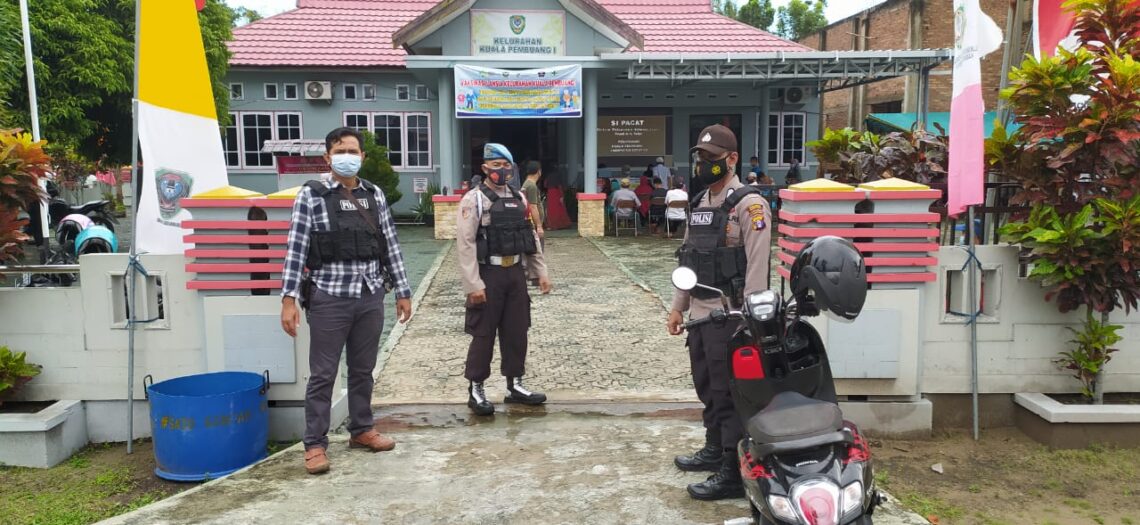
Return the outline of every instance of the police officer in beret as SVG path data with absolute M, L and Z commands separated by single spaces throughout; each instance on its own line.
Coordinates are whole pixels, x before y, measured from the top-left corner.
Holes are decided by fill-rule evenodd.
M 484 383 L 492 373 L 490 367 L 496 335 L 499 340 L 502 364 L 501 371 L 506 378 L 507 394 L 503 402 L 536 405 L 546 402 L 545 394 L 528 390 L 522 385 L 527 349 L 527 337 L 530 324 L 530 297 L 527 290 L 526 273 L 521 263 L 522 257 L 538 278 L 541 293 L 548 294 L 552 287 L 536 234 L 527 220 L 528 202 L 518 191 L 508 184 L 513 172 L 514 160 L 509 150 L 501 144 L 489 143 L 484 146 L 482 170 L 484 177 L 482 183 L 466 193 L 460 202 L 457 220 L 457 244 L 463 291 L 466 295 L 465 332 L 472 336 L 464 376 L 470 381 L 468 405 L 477 416 L 494 414 L 494 407 L 486 395 Z
M 771 245 L 770 212 L 767 202 L 756 187 L 742 184 L 734 171 L 739 159 L 737 139 L 731 130 L 720 124 L 703 129 L 693 150 L 698 157 L 695 173 L 699 183 L 707 188 L 694 198 L 684 242 L 678 252 L 679 265 L 694 269 L 699 283 L 720 289 L 735 307 L 741 306 L 744 295 L 767 289 Z M 693 328 L 687 338 L 694 384 L 699 398 L 704 405 L 703 416 L 706 438 L 704 447 L 691 455 L 675 457 L 675 465 L 683 471 L 714 471 L 705 482 L 688 485 L 687 491 L 694 499 L 713 500 L 744 497 L 744 492 L 736 452 L 737 443 L 743 438 L 743 429 L 729 390 L 728 344 L 740 322 L 731 321 L 722 323 L 713 322 Z M 673 336 L 683 332 L 683 313 L 687 310 L 693 319 L 707 317 L 712 310 L 722 307 L 720 294 L 698 288 L 689 291 L 675 290 L 666 330 Z

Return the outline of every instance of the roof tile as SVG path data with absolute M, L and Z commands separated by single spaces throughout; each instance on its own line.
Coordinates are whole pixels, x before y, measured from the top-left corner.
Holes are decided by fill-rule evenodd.
M 437 3 L 433 0 L 298 0 L 298 8 L 235 29 L 229 47 L 233 54 L 230 61 L 232 66 L 359 67 L 404 67 L 406 51 L 392 48 L 392 34 Z M 643 36 L 645 44 L 643 51 L 681 53 L 720 52 L 809 51 L 806 47 L 713 13 L 707 0 L 595 0 Z

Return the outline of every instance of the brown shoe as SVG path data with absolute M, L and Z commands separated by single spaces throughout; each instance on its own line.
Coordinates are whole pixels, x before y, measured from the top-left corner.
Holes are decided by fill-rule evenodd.
M 382 435 L 373 429 L 358 435 L 351 438 L 349 444 L 350 448 L 366 448 L 374 452 L 393 450 L 396 442 L 392 439 Z
M 328 472 L 331 467 L 324 448 L 314 447 L 305 451 L 304 458 L 305 469 L 310 474 L 319 474 Z

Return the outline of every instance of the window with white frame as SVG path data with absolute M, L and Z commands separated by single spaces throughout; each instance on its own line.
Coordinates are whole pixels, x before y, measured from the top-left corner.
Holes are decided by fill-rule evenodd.
M 276 140 L 298 140 L 302 138 L 301 117 L 301 113 L 292 113 L 280 112 L 275 114 L 276 122 Z
M 361 92 L 362 100 L 368 101 L 372 101 L 376 100 L 376 84 L 361 84 Z
M 370 115 L 366 113 L 345 113 L 344 118 L 344 126 L 360 131 L 370 130 L 369 120 Z
M 283 85 L 283 95 L 284 100 L 298 100 L 298 84 L 294 83 L 287 83 Z
M 229 121 L 223 130 L 222 138 L 227 167 L 237 168 L 241 168 L 241 158 L 239 134 L 239 125 L 236 113 L 229 113 Z
M 406 101 L 410 100 L 410 87 L 407 85 L 396 85 L 396 99 L 400 101 Z
M 243 168 L 272 167 L 274 163 L 272 154 L 260 152 L 266 140 L 273 140 L 273 113 L 262 113 L 246 112 L 240 114 L 242 145 Z
M 429 99 L 429 92 L 427 86 L 422 84 L 417 84 L 415 87 L 415 99 L 418 101 L 425 101 Z
M 426 113 L 408 113 L 406 117 L 406 161 L 405 166 L 411 168 L 427 168 L 431 167 L 430 144 L 430 115 Z
M 431 153 L 431 136 L 430 113 L 404 112 L 345 112 L 344 117 L 344 126 L 360 130 L 369 130 L 373 133 L 378 144 L 388 149 L 390 163 L 394 168 L 407 169 L 430 169 L 432 160 Z
M 804 150 L 806 123 L 806 114 L 801 112 L 775 112 L 769 114 L 767 125 L 767 161 L 769 166 L 788 166 L 792 158 L 798 159 L 802 163 L 804 159 Z
M 405 164 L 403 160 L 403 144 L 402 135 L 403 115 L 398 113 L 374 113 L 372 131 L 378 144 L 388 149 L 389 160 L 393 167 L 403 167 Z
M 274 83 L 267 83 L 263 85 L 264 97 L 265 100 L 277 100 L 279 97 L 278 88 L 278 84 Z
M 343 96 L 344 100 L 357 100 L 357 84 L 343 84 Z
M 239 83 L 229 83 L 230 95 L 230 100 L 244 100 L 244 93 L 243 84 Z
M 222 130 L 222 138 L 227 167 L 235 169 L 256 169 L 269 168 L 275 165 L 274 154 L 260 151 L 267 140 L 298 140 L 303 138 L 301 112 L 235 112 L 229 114 L 229 122 Z

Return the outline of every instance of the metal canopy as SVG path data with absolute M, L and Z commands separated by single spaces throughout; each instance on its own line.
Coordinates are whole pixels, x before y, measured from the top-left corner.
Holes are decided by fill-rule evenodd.
M 952 49 L 930 49 L 924 50 L 774 52 L 741 54 L 716 53 L 712 54 L 637 53 L 633 52 L 602 54 L 601 61 L 609 63 L 626 63 L 626 78 L 633 80 L 684 81 L 707 80 L 764 80 L 809 79 L 821 81 L 823 91 L 832 91 L 905 75 L 927 73 L 933 68 L 952 58 Z

